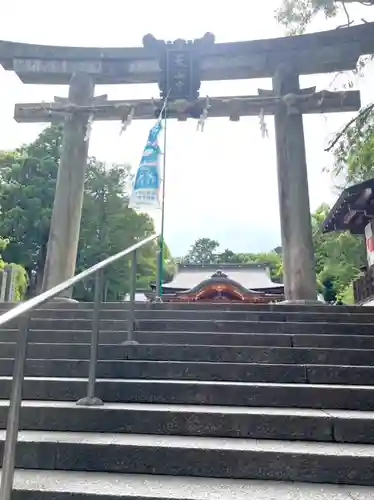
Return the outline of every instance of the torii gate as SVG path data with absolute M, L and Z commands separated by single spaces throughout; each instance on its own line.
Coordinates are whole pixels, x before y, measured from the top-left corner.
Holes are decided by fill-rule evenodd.
M 43 122 L 64 121 L 64 139 L 55 197 L 44 277 L 44 290 L 51 287 L 74 275 L 79 233 L 88 145 L 87 130 L 93 120 L 153 119 L 163 102 L 153 100 L 107 101 L 106 96 L 93 98 L 94 84 L 158 83 L 165 98 L 165 81 L 173 82 L 167 116 L 184 120 L 191 116 L 196 118 L 207 112 L 210 117 L 228 116 L 234 122 L 242 116 L 274 115 L 275 119 L 279 196 L 284 267 L 285 296 L 288 301 L 316 301 L 316 286 L 302 114 L 307 113 L 344 112 L 357 110 L 360 106 L 360 95 L 358 91 L 316 93 L 315 88 L 299 89 L 299 75 L 351 70 L 355 68 L 360 55 L 374 53 L 374 22 L 359 26 L 308 35 L 277 39 L 219 44 L 215 44 L 211 34 L 190 44 L 180 40 L 171 44 L 156 40 L 150 36 L 144 37 L 144 48 L 87 48 L 53 47 L 6 42 L 0 42 L 0 62 L 5 69 L 14 71 L 24 83 L 57 84 L 70 84 L 69 99 L 56 98 L 53 104 L 16 104 L 15 119 L 20 122 Z M 208 104 L 205 99 L 197 99 L 201 80 L 217 80 L 259 78 L 273 78 L 273 91 L 260 91 L 258 96 L 212 98 Z

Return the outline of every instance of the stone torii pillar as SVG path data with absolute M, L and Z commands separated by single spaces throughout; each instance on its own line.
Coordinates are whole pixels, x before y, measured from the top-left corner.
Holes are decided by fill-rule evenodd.
M 58 171 L 56 187 L 43 280 L 43 291 L 47 290 L 73 276 L 75 272 L 84 190 L 84 182 L 87 163 L 89 140 L 86 136 L 89 123 L 89 111 L 78 112 L 73 108 L 71 113 L 66 113 L 64 117 L 64 128 L 60 164 Z M 87 106 L 93 103 L 94 83 L 88 75 L 83 73 L 75 73 L 72 78 L 70 84 L 68 102 L 73 106 Z M 71 296 L 72 291 L 70 290 L 61 295 L 67 297 Z M 67 101 L 61 98 L 61 102 Z
M 302 113 L 298 107 L 298 99 L 302 99 L 298 76 L 283 65 L 278 70 L 273 79 L 273 91 L 275 95 L 283 97 L 283 102 L 280 102 L 275 111 L 275 126 L 277 161 L 279 199 L 283 258 L 285 297 L 286 301 L 317 301 L 316 279 L 309 198 L 305 144 Z

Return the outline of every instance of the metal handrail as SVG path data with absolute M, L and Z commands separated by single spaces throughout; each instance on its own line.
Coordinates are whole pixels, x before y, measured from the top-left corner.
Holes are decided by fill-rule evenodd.
M 7 323 L 9 321 L 17 318 L 26 313 L 30 312 L 71 287 L 99 271 L 103 270 L 111 264 L 139 249 L 159 237 L 155 234 L 112 256 L 91 267 L 84 271 L 56 286 L 27 301 L 0 315 L 0 327 Z
M 6 436 L 3 454 L 3 461 L 0 490 L 0 500 L 11 500 L 14 478 L 16 447 L 18 438 L 20 414 L 22 399 L 22 390 L 28 342 L 29 324 L 32 311 L 88 277 L 95 275 L 94 305 L 87 391 L 87 396 L 76 402 L 80 406 L 96 406 L 104 404 L 99 397 L 95 397 L 96 375 L 99 342 L 100 320 L 100 313 L 102 300 L 103 282 L 103 270 L 118 260 L 131 254 L 130 302 L 127 325 L 127 340 L 124 344 L 138 344 L 133 338 L 134 328 L 137 250 L 158 238 L 157 233 L 112 256 L 54 287 L 0 315 L 0 327 L 12 320 L 20 318 L 19 335 L 15 359 L 7 423 Z M 158 259 L 156 266 L 158 276 L 160 272 Z

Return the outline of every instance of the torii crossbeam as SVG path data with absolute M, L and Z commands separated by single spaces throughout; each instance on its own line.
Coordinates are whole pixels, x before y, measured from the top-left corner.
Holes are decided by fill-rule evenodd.
M 290 106 L 296 106 L 302 114 L 313 114 L 356 111 L 360 108 L 360 93 L 356 91 L 334 92 L 324 91 L 316 92 L 314 87 L 302 91 L 298 94 L 290 94 L 289 101 L 283 96 L 277 96 L 271 91 L 265 91 L 259 90 L 259 95 L 230 97 L 217 97 L 209 98 L 208 117 L 228 117 L 235 122 L 242 116 L 274 115 L 278 104 L 283 101 Z M 57 97 L 53 103 L 24 103 L 16 104 L 14 117 L 16 121 L 26 123 L 53 122 L 62 121 L 67 113 L 74 113 L 85 112 L 93 115 L 95 121 L 125 120 L 133 109 L 133 119 L 154 119 L 162 105 L 161 101 L 149 99 L 141 100 L 118 100 L 93 102 L 85 106 L 79 106 Z M 200 98 L 197 103 L 175 102 L 168 105 L 167 117 L 184 120 L 191 116 L 198 119 L 208 99 Z

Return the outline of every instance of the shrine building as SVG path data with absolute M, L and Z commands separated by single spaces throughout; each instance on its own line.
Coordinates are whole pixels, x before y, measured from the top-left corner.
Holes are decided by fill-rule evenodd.
M 361 275 L 353 283 L 353 287 L 355 303 L 362 305 L 374 305 L 374 178 L 347 188 L 343 191 L 329 213 L 322 225 L 322 232 L 327 233 L 334 231 L 348 231 L 352 234 L 357 235 L 362 235 L 366 246 L 367 264 L 361 270 Z
M 269 267 L 265 264 L 252 263 L 248 264 L 233 264 L 210 264 L 200 265 L 196 264 L 178 265 L 177 271 L 172 281 L 162 285 L 162 301 L 167 302 L 193 302 L 197 301 L 212 302 L 226 302 L 263 303 L 279 302 L 284 300 L 284 284 L 275 283 L 271 280 Z M 151 284 L 152 291 L 145 294 L 151 301 L 155 296 L 156 284 Z

